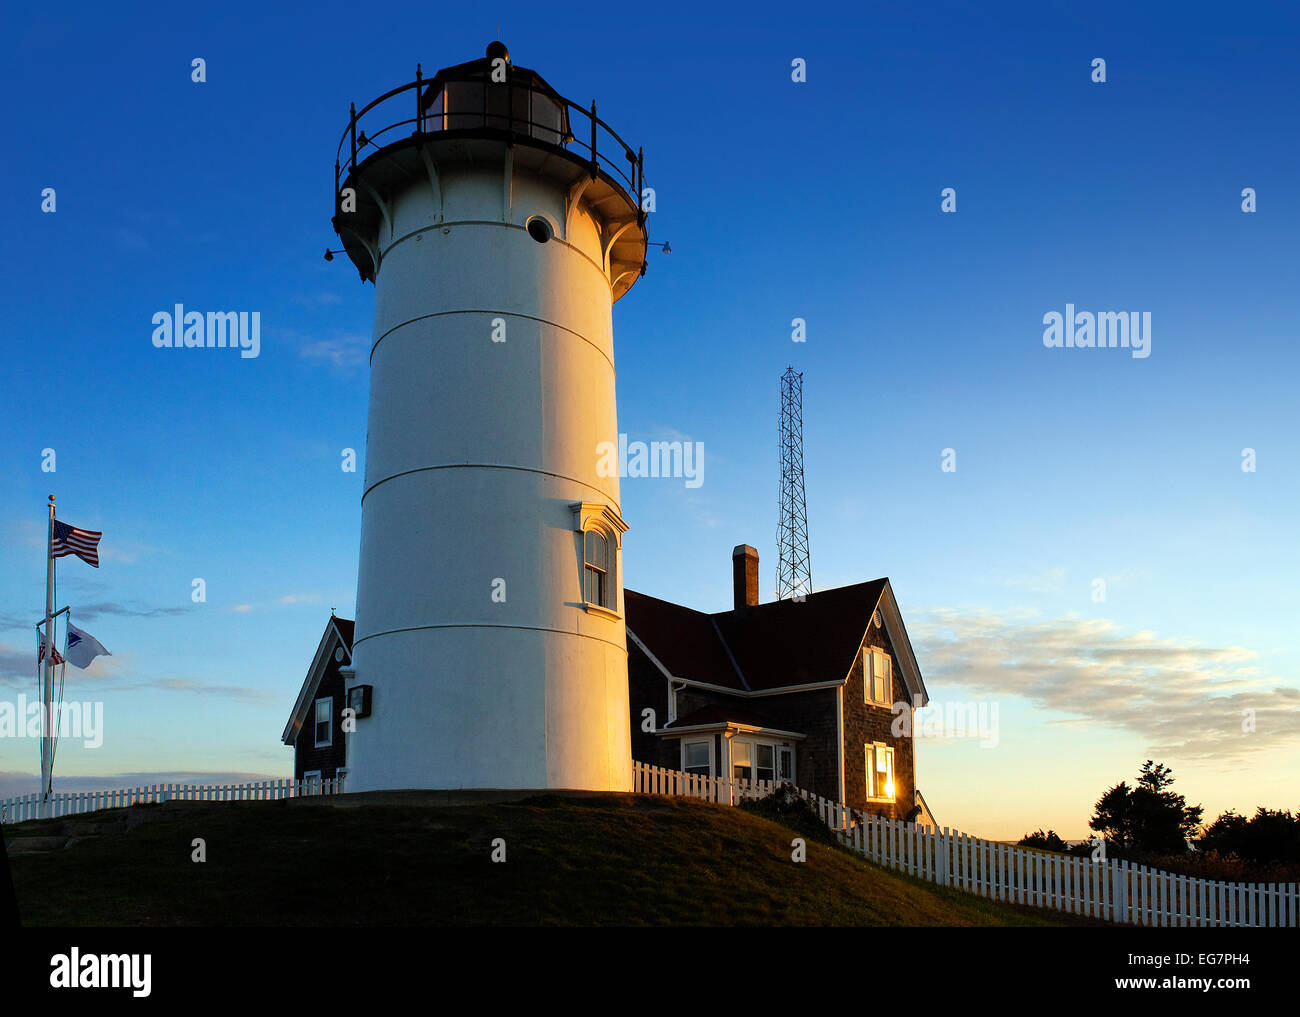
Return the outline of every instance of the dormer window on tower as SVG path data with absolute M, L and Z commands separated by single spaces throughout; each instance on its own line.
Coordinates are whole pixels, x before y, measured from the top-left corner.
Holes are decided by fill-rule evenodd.
M 621 546 L 621 536 L 628 529 L 615 508 L 598 503 L 581 502 L 573 504 L 575 528 L 581 536 L 582 562 L 582 588 L 583 605 L 588 609 L 616 614 L 619 610 L 618 601 L 617 554 Z
M 609 598 L 610 560 L 608 538 L 600 530 L 592 529 L 585 532 L 584 576 L 584 598 L 586 602 L 611 609 L 615 609 Z

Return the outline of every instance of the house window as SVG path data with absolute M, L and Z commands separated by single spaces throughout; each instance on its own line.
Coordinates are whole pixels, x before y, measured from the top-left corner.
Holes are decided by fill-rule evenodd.
M 683 772 L 704 776 L 711 776 L 712 771 L 711 762 L 711 745 L 709 741 L 699 741 L 683 743 Z
M 895 801 L 894 762 L 894 748 L 879 744 L 865 746 L 866 764 L 866 783 L 868 799 L 876 801 Z
M 748 780 L 753 779 L 753 747 L 751 743 L 732 740 L 731 750 L 733 773 L 733 779 Z
M 584 598 L 587 603 L 614 611 L 611 594 L 613 586 L 610 580 L 612 572 L 608 538 L 601 532 L 594 530 L 586 530 L 584 541 L 585 584 Z
M 885 652 L 877 648 L 864 648 L 863 655 L 864 685 L 864 702 L 879 705 L 891 705 L 891 696 L 892 686 L 891 675 L 892 669 L 890 656 Z
M 756 778 L 760 781 L 774 781 L 776 772 L 775 759 L 775 748 L 772 744 L 756 744 Z
M 332 698 L 323 698 L 317 700 L 315 704 L 315 747 L 324 747 L 332 745 Z

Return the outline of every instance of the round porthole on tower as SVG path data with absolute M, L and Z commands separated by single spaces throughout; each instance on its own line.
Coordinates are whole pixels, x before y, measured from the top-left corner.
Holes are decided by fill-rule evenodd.
M 535 215 L 527 220 L 526 227 L 528 233 L 537 243 L 546 243 L 554 236 L 553 229 L 549 221 L 542 216 Z

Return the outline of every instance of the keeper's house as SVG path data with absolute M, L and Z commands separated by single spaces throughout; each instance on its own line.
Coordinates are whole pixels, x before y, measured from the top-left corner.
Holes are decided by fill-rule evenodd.
M 331 615 L 282 736 L 283 743 L 294 746 L 295 760 L 294 780 L 312 777 L 329 780 L 346 773 L 346 743 L 341 724 L 346 695 L 344 679 L 339 669 L 350 666 L 355 622 Z
M 928 696 L 888 578 L 811 594 L 802 601 L 758 602 L 758 553 L 743 544 L 733 551 L 734 606 L 730 611 L 708 614 L 626 589 L 623 604 L 628 636 L 629 695 L 632 755 L 638 761 L 704 775 L 785 781 L 865 812 L 932 825 L 934 821 L 917 787 L 911 711 L 928 703 Z M 353 623 L 331 616 L 281 740 L 295 747 L 295 779 L 317 776 L 328 779 L 346 771 L 345 740 L 340 726 L 345 694 L 340 668 L 349 666 Z

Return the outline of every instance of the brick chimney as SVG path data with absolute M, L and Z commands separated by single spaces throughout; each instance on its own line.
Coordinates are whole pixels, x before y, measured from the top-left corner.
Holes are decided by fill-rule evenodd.
M 733 579 L 734 609 L 739 611 L 759 604 L 758 566 L 759 558 L 757 550 L 751 546 L 743 544 L 733 548 Z

